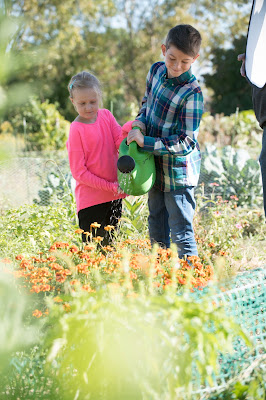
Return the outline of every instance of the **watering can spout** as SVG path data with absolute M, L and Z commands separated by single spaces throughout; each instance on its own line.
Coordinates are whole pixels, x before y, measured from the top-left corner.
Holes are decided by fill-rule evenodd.
M 119 158 L 117 162 L 117 167 L 121 173 L 126 174 L 124 173 L 129 173 L 134 170 L 135 166 L 135 162 L 133 158 L 131 156 L 125 155 Z

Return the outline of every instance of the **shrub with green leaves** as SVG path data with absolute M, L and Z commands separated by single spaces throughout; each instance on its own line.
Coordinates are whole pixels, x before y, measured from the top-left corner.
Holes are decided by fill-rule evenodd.
M 14 130 L 17 134 L 25 134 L 26 150 L 35 150 L 39 151 L 44 150 L 57 150 L 64 149 L 67 138 L 70 123 L 65 120 L 63 116 L 59 113 L 57 104 L 52 104 L 47 100 L 43 102 L 33 96 L 24 106 L 19 108 L 16 113 L 9 122 L 11 123 Z
M 238 199 L 238 205 L 249 205 L 247 206 L 261 205 L 262 201 L 262 192 L 261 175 L 259 162 L 251 158 L 248 152 L 242 149 L 235 149 L 230 146 L 226 146 L 220 151 L 214 146 L 210 145 L 206 147 L 206 151 L 202 155 L 202 159 L 201 172 L 199 184 L 204 183 L 206 195 L 210 195 L 213 191 L 213 187 L 215 186 L 215 193 L 222 196 L 224 199 L 228 199 L 232 196 L 236 196 Z
M 262 131 L 259 125 L 253 110 L 237 111 L 229 116 L 225 116 L 224 114 L 218 114 L 212 115 L 208 112 L 204 113 L 200 126 L 199 142 L 203 149 L 207 143 L 214 143 L 221 147 L 226 146 L 224 145 L 257 147 L 261 140 L 261 135 Z
M 47 206 L 29 205 L 22 206 L 18 209 L 11 209 L 7 211 L 1 216 L 0 223 L 1 234 L 0 239 L 0 253 L 2 257 L 9 257 L 13 259 L 18 253 L 27 254 L 32 254 L 33 251 L 41 251 L 54 241 L 61 240 L 67 241 L 73 239 L 73 233 L 77 227 L 75 204 L 70 202 L 61 202 Z
M 59 393 L 64 400 L 73 399 L 78 393 L 81 399 L 132 400 L 151 399 L 190 399 L 192 390 L 207 381 L 212 384 L 212 374 L 219 371 L 218 355 L 219 351 L 231 351 L 233 337 L 239 334 L 247 340 L 240 328 L 225 314 L 223 309 L 215 307 L 206 296 L 201 302 L 192 301 L 189 292 L 177 297 L 175 287 L 170 288 L 165 295 L 155 295 L 151 287 L 149 296 L 142 292 L 138 297 L 132 296 L 126 281 L 122 284 L 111 284 L 92 296 L 77 294 L 72 301 L 71 311 L 66 313 L 61 305 L 50 302 L 51 312 L 47 323 L 50 327 L 44 346 L 49 350 L 47 369 L 48 376 L 55 368 Z
M 72 177 L 70 173 L 64 175 L 60 173 L 53 172 L 49 172 L 46 177 L 46 181 L 42 189 L 39 190 L 38 193 L 39 198 L 33 199 L 34 203 L 43 206 L 51 205 L 53 203 L 62 201 L 68 203 L 69 201 L 74 202 L 74 197 L 73 193 L 74 193 L 75 182 Z
M 0 382 L 1 380 L 1 374 L 3 374 L 10 361 L 10 356 L 16 351 L 23 349 L 25 349 L 37 341 L 36 336 L 37 330 L 31 325 L 25 325 L 28 302 L 28 297 L 18 289 L 15 283 L 15 279 L 10 274 L 5 271 L 5 266 L 0 261 L 0 317 L 1 321 L 0 336 L 0 357 L 1 361 L 0 366 Z

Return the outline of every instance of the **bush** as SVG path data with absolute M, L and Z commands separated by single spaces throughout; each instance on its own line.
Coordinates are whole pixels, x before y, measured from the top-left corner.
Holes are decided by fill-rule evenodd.
M 64 149 L 67 138 L 67 134 L 69 129 L 69 124 L 59 112 L 57 108 L 59 104 L 50 104 L 49 101 L 42 102 L 36 98 L 31 98 L 29 102 L 23 107 L 21 107 L 10 121 L 15 132 L 21 134 L 25 133 L 26 151 L 35 150 L 39 151 L 44 150 L 57 150 Z
M 209 113 L 204 113 L 200 126 L 199 143 L 204 148 L 207 143 L 215 143 L 218 147 L 222 147 L 226 145 L 238 146 L 239 147 L 248 146 L 257 147 L 258 142 L 261 142 L 261 133 L 262 131 L 258 123 L 253 110 L 248 110 L 239 112 L 236 109 L 236 113 L 226 116 L 222 114 L 215 114 L 214 116 Z
M 204 183 L 205 189 L 205 194 L 210 196 L 213 191 L 213 186 L 216 187 L 215 191 L 217 195 L 221 195 L 224 199 L 228 199 L 232 196 L 236 196 L 238 199 L 238 205 L 244 205 L 253 206 L 262 202 L 262 191 L 260 167 L 258 162 L 250 157 L 247 151 L 240 149 L 236 150 L 230 146 L 224 147 L 220 153 L 215 146 L 207 146 L 205 151 L 202 156 L 201 174 L 199 184 Z

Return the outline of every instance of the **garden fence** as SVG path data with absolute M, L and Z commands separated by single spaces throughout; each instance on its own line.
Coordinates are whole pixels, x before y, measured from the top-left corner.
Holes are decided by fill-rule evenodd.
M 31 204 L 48 205 L 55 201 L 59 201 L 73 194 L 75 184 L 70 172 L 68 160 L 66 151 L 47 154 L 39 153 L 25 153 L 24 157 L 11 158 L 5 161 L 0 161 L 0 208 L 15 208 L 25 204 Z M 202 165 L 199 185 L 196 190 L 200 194 L 210 198 L 214 192 L 228 199 L 232 196 L 236 196 L 239 200 L 239 205 L 262 207 L 262 188 L 260 174 L 259 164 L 257 160 L 250 159 L 248 155 L 242 151 L 236 151 L 229 146 L 223 150 L 223 156 L 218 156 L 214 147 L 208 148 L 202 155 Z
M 212 399 L 212 393 L 222 391 L 231 383 L 238 381 L 242 383 L 249 381 L 253 372 L 259 368 L 266 374 L 266 274 L 266 269 L 259 269 L 241 273 L 233 279 L 226 282 L 221 292 L 221 287 L 217 288 L 217 295 L 210 295 L 210 300 L 218 306 L 223 305 L 226 311 L 243 330 L 252 343 L 252 349 L 247 346 L 242 338 L 238 338 L 234 344 L 234 350 L 232 354 L 222 354 L 219 358 L 219 373 L 212 376 L 214 384 L 211 388 L 208 384 L 203 388 L 194 392 L 195 398 L 206 399 Z M 205 288 L 203 293 L 196 292 L 192 294 L 195 300 L 200 300 L 201 296 L 214 289 Z M 266 390 L 266 381 L 265 385 Z

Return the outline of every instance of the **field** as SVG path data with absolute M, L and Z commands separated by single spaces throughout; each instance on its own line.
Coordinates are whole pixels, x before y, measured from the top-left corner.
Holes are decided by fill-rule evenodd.
M 239 207 L 236 195 L 227 200 L 215 195 L 215 185 L 212 196 L 205 198 L 202 191 L 198 193 L 195 227 L 199 256 L 186 260 L 180 260 L 174 247 L 168 250 L 150 246 L 147 225 L 147 197 L 128 197 L 125 201 L 119 230 L 112 247 L 101 248 L 101 239 L 97 234 L 97 223 L 87 232 L 88 243 L 83 247 L 76 220 L 73 198 L 69 195 L 46 206 L 35 204 L 12 209 L 1 208 L 1 291 L 3 299 L 1 303 L 3 353 L 1 399 L 90 399 L 196 399 L 219 398 L 260 399 L 264 398 L 263 374 L 265 361 L 261 356 L 261 347 L 246 366 L 242 365 L 224 381 L 220 355 L 231 354 L 237 351 L 234 345 L 236 338 L 244 343 L 246 361 L 255 350 L 254 335 L 228 313 L 228 304 L 218 300 L 220 293 L 231 289 L 236 279 L 248 270 L 251 282 L 253 270 L 265 271 L 265 253 L 266 233 L 263 213 L 260 208 Z M 16 333 L 10 338 L 8 334 L 12 326 L 16 326 Z M 242 380 L 248 366 L 252 372 L 247 379 Z M 251 295 L 259 293 L 258 281 Z M 258 278 L 254 274 L 253 283 Z

